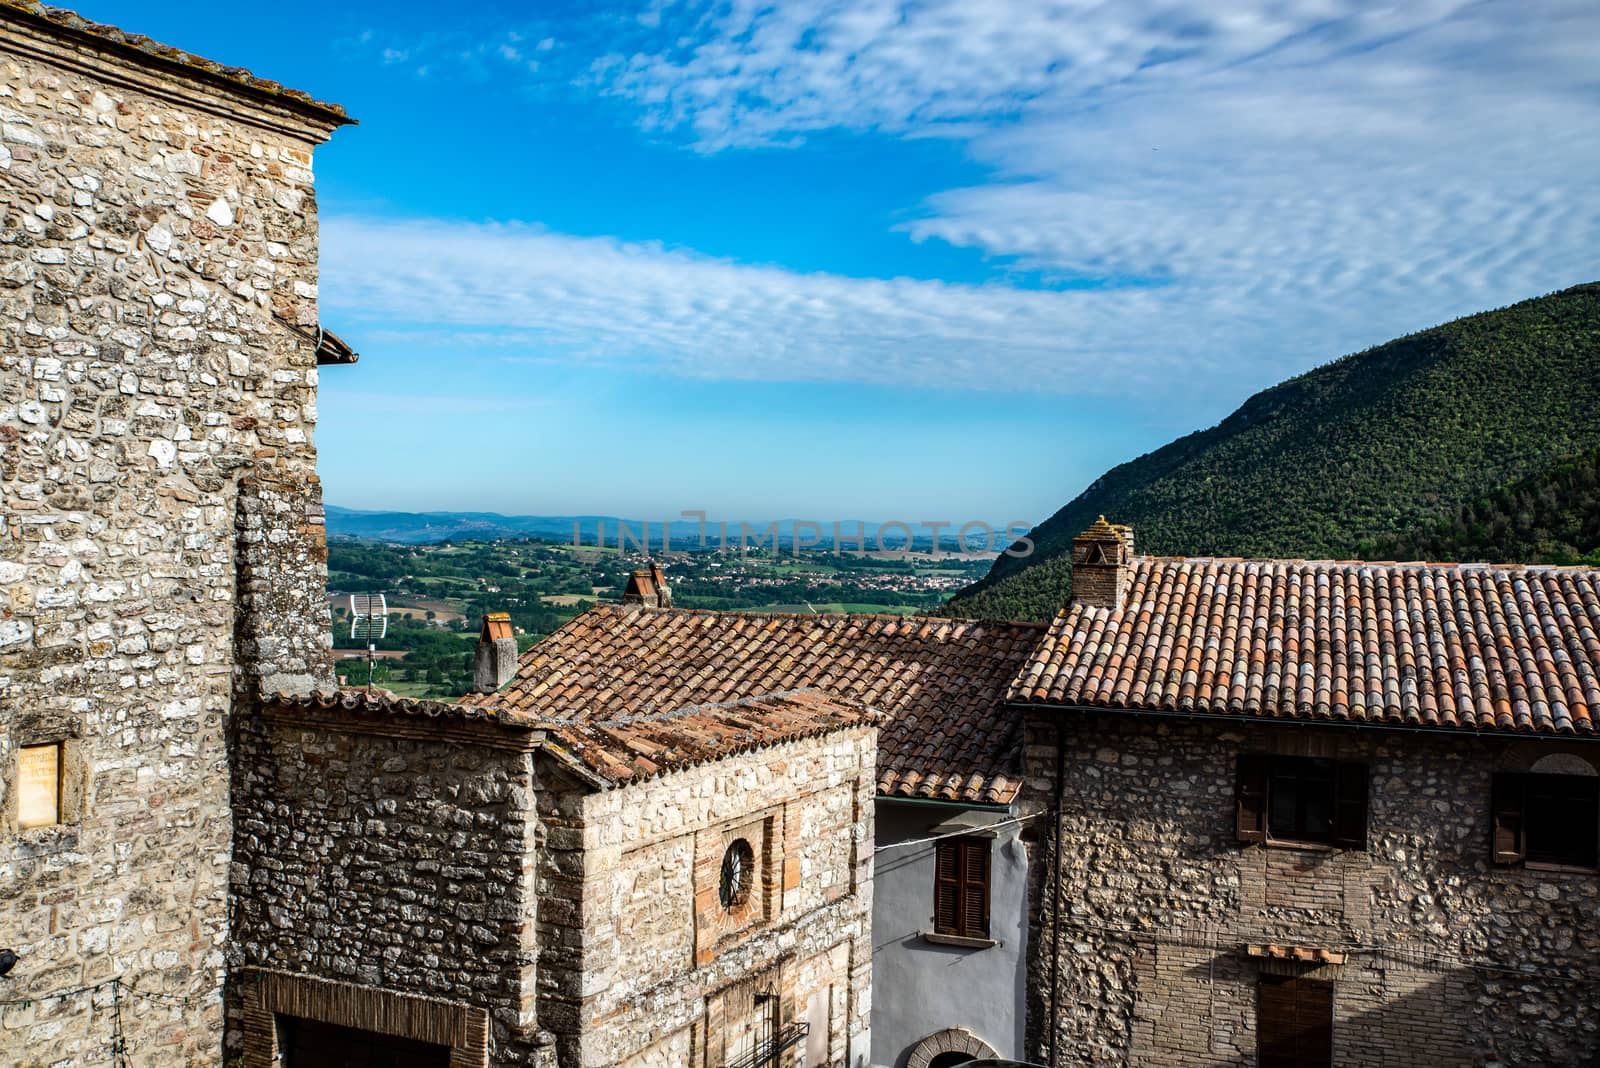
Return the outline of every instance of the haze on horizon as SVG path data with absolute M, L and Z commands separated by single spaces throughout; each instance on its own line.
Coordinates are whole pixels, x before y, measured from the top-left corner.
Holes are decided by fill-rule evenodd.
M 1334 0 L 1207 4 L 846 0 L 819 4 L 667 3 L 474 4 L 449 11 L 413 0 L 327 6 L 284 0 L 271 20 L 187 1 L 85 0 L 80 13 L 232 62 L 345 105 L 362 122 L 317 153 L 325 320 L 364 355 L 359 366 L 324 371 L 318 441 L 328 502 L 356 508 L 666 516 L 701 508 L 715 515 L 1042 520 L 1106 468 L 1222 418 L 1250 393 L 1338 356 L 1454 317 L 1594 279 L 1600 236 L 1600 103 L 1593 58 L 1600 48 L 1600 9 L 1590 3 L 1427 0 L 1384 7 Z

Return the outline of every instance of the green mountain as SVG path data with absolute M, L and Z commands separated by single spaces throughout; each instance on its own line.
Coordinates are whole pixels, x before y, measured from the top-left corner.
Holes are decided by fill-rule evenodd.
M 1600 567 L 1600 448 L 1561 460 L 1535 476 L 1525 478 L 1461 508 L 1446 520 L 1379 539 L 1378 556 L 1391 559 L 1515 561 Z
M 1547 491 L 1554 509 L 1581 492 L 1561 490 L 1561 464 L 1600 447 L 1600 283 L 1591 283 L 1491 312 L 1477 314 L 1332 362 L 1253 396 L 1217 426 L 1187 436 L 1111 470 L 1029 534 L 1035 549 L 1026 559 L 1002 556 L 984 579 L 958 594 L 943 611 L 990 618 L 1050 618 L 1070 592 L 1070 540 L 1099 515 L 1133 526 L 1141 553 L 1322 558 L 1449 556 L 1456 523 L 1473 531 L 1472 509 L 1510 493 L 1512 503 Z M 1505 533 L 1465 542 L 1532 558 L 1542 553 L 1534 530 L 1573 527 L 1568 520 L 1523 521 L 1514 513 Z M 1572 541 L 1550 536 L 1575 552 L 1586 552 L 1579 522 Z

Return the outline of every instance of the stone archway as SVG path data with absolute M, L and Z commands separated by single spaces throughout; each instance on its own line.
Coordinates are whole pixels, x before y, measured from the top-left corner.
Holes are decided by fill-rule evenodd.
M 955 1027 L 943 1030 L 927 1036 L 913 1047 L 905 1063 L 905 1068 L 929 1068 L 935 1059 L 946 1053 L 966 1053 L 973 1057 L 997 1057 L 999 1053 L 994 1048 L 964 1028 Z

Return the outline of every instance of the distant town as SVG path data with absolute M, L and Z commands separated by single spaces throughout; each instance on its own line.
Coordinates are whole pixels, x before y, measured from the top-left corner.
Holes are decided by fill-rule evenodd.
M 592 605 L 619 601 L 629 573 L 652 559 L 666 570 L 678 607 L 775 613 L 839 612 L 905 614 L 925 613 L 983 576 L 994 562 L 993 553 L 958 552 L 947 542 L 937 553 L 926 539 L 908 549 L 839 553 L 784 541 L 773 547 L 678 549 L 653 554 L 527 538 L 415 545 L 352 540 L 330 541 L 328 590 L 338 674 L 350 685 L 372 684 L 405 696 L 453 698 L 471 689 L 473 651 L 481 617 L 488 612 L 508 612 L 523 650 Z M 352 636 L 351 594 L 384 593 L 389 612 L 387 632 L 371 651 Z

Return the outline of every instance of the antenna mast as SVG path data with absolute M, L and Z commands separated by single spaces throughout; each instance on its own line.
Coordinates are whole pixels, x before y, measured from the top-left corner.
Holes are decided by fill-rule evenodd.
M 375 666 L 376 642 L 386 637 L 387 623 L 387 608 L 385 595 L 381 593 L 350 594 L 351 628 L 351 640 L 361 640 L 367 648 L 369 670 L 367 684 L 368 692 L 372 689 Z

